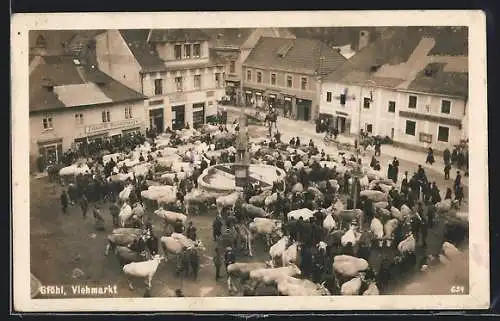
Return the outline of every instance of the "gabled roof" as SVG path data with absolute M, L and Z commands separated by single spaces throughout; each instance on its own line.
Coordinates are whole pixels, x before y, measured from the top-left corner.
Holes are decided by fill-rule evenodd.
M 260 68 L 268 68 L 280 70 L 285 70 L 293 72 L 315 73 L 316 72 L 322 74 L 330 72 L 342 65 L 346 60 L 339 52 L 330 48 L 322 42 L 314 39 L 300 38 L 295 39 L 279 38 L 261 37 L 245 61 L 244 66 Z
M 325 78 L 325 82 L 332 82 L 385 87 L 402 90 L 410 90 L 451 95 L 467 92 L 467 59 L 463 44 L 467 42 L 466 32 L 459 30 L 455 31 L 451 28 L 412 27 L 404 28 L 399 27 L 386 29 L 376 41 L 355 55 L 343 65 Z M 425 71 L 432 62 L 438 62 L 443 64 L 435 74 L 428 80 Z
M 131 89 L 111 78 L 111 77 L 91 66 L 75 65 L 71 57 L 60 56 L 60 57 L 53 56 L 51 57 L 42 57 L 43 61 L 32 71 L 29 77 L 29 84 L 30 112 L 97 104 L 100 103 L 119 102 L 144 99 L 143 95 Z M 55 89 L 52 91 L 46 90 L 49 86 Z M 61 96 L 58 96 L 58 91 Z
M 210 40 L 209 36 L 199 29 L 194 28 L 192 29 L 152 29 L 147 39 L 147 41 L 151 43 L 160 42 L 176 42 L 199 41 L 206 41 Z
M 420 71 L 414 79 L 407 87 L 408 90 L 430 93 L 443 94 L 454 96 L 464 97 L 468 97 L 468 73 L 464 72 L 449 72 L 445 71 L 446 64 L 442 63 L 434 63 L 426 66 L 425 69 Z M 433 69 L 432 75 L 426 74 L 426 69 Z
M 257 28 L 221 28 L 217 29 L 209 29 L 203 30 L 211 39 L 213 41 L 214 47 L 240 47 Z
M 147 40 L 150 30 L 148 29 L 130 29 L 128 30 L 120 30 L 120 34 L 121 34 L 125 42 L 141 67 L 141 72 L 156 72 L 165 71 L 166 67 L 163 62 L 159 57 L 155 49 L 151 48 L 147 42 Z

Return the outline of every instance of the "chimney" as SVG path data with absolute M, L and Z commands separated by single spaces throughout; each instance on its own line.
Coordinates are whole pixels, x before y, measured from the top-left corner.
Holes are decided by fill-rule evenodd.
M 370 37 L 370 33 L 366 30 L 362 30 L 359 32 L 358 51 L 359 51 L 368 46 Z

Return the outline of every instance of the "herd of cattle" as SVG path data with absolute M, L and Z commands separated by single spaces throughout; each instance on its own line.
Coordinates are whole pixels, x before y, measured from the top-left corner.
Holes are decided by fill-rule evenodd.
M 442 249 L 423 263 L 416 263 L 418 236 L 413 223 L 419 217 L 416 211 L 405 204 L 396 207 L 390 195 L 400 188 L 391 180 L 385 179 L 383 173 L 359 164 L 348 152 L 339 151 L 337 155 L 328 155 L 312 146 L 291 146 L 281 143 L 261 141 L 252 143 L 249 149 L 252 163 L 270 164 L 283 169 L 287 176 L 282 178 L 283 188 L 255 188 L 245 193 L 237 191 L 224 195 L 194 187 L 182 190 L 183 196 L 179 197 L 179 182 L 199 179 L 199 175 L 193 177 L 201 162 L 210 163 L 214 160 L 221 162 L 237 152 L 232 145 L 236 135 L 233 128 L 225 130 L 216 126 L 207 125 L 200 131 L 189 129 L 176 132 L 175 139 L 165 134 L 126 153 L 116 153 L 102 156 L 99 162 L 84 160 L 58 171 L 61 178 L 70 180 L 78 176 L 98 177 L 110 160 L 115 164 L 109 176 L 103 180 L 110 191 L 116 190 L 119 206 L 119 226 L 107 237 L 106 254 L 113 248 L 132 289 L 131 277 L 145 278 L 149 289 L 160 262 L 179 255 L 184 251 L 190 251 L 199 257 L 206 249 L 202 241 L 192 239 L 172 228 L 179 224 L 186 225 L 190 216 L 210 212 L 214 207 L 225 224 L 219 242 L 223 248 L 239 246 L 246 248 L 248 256 L 254 256 L 254 240 L 263 239 L 264 249 L 269 255 L 269 260 L 260 262 L 234 262 L 226 266 L 228 291 L 232 294 L 252 295 L 261 286 L 270 286 L 280 295 L 374 295 L 382 293 L 384 266 L 370 266 L 370 250 L 392 249 L 397 253 L 389 263 L 390 268 L 406 272 L 418 265 L 421 271 L 432 270 L 432 264 L 450 264 L 459 251 L 457 247 L 466 237 L 468 225 L 467 213 L 461 213 L 453 200 L 444 200 L 434 206 L 437 220 L 444 220 L 449 229 L 462 236 L 442 240 Z M 344 173 L 359 172 L 359 197 L 363 203 L 363 209 L 347 206 L 345 199 L 357 182 L 351 177 L 344 181 Z M 315 235 L 308 241 L 292 232 L 290 226 L 309 224 Z M 158 238 L 152 233 L 150 212 L 165 223 L 164 235 Z M 310 277 L 309 268 L 305 274 L 306 251 L 320 271 L 319 277 Z M 227 224 L 229 216 L 236 217 L 237 224 Z M 390 278 L 396 277 L 391 269 Z

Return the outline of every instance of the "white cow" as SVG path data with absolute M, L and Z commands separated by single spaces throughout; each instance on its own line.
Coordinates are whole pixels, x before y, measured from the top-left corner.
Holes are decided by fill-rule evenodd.
M 159 265 L 165 258 L 159 255 L 155 255 L 151 260 L 140 262 L 134 262 L 127 264 L 123 267 L 123 271 L 127 276 L 129 287 L 133 291 L 133 286 L 131 281 L 131 277 L 146 278 L 146 283 L 149 289 L 151 289 L 152 278 L 153 278 Z
M 274 284 L 278 282 L 282 278 L 286 276 L 296 276 L 301 275 L 301 271 L 294 263 L 285 267 L 273 268 L 267 268 L 254 270 L 250 272 L 250 278 L 257 282 L 261 282 L 265 284 Z

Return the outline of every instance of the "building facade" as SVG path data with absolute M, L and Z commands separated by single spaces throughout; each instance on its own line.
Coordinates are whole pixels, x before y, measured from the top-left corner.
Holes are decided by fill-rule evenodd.
M 460 143 L 467 138 L 467 116 L 468 76 L 466 51 L 450 48 L 459 53 L 451 56 L 440 42 L 448 38 L 439 33 L 432 35 L 418 33 L 391 32 L 354 57 L 346 64 L 326 77 L 321 89 L 321 113 L 327 117 L 332 117 L 339 132 L 356 135 L 362 130 L 371 134 L 390 137 L 396 144 L 423 149 L 431 147 L 439 151 Z M 397 52 L 383 50 L 404 38 L 409 46 Z M 436 46 L 442 52 L 436 53 Z
M 208 117 L 216 115 L 217 111 L 217 103 L 224 94 L 224 84 L 225 72 L 223 63 L 214 60 L 210 55 L 208 44 L 209 37 L 198 30 L 108 30 L 96 36 L 96 46 L 97 60 L 101 69 L 115 79 L 143 93 L 147 98 L 147 105 L 149 121 L 149 127 L 163 133 L 167 128 L 180 129 L 188 125 L 198 127 L 205 123 Z
M 240 105 L 242 102 L 241 86 L 243 77 L 243 63 L 246 59 L 261 37 L 296 39 L 295 35 L 286 28 L 240 28 L 236 29 L 210 29 L 206 31 L 211 37 L 209 45 L 214 55 L 218 56 L 220 60 L 224 62 L 226 74 L 225 84 L 226 88 L 226 93 L 233 104 Z
M 30 72 L 30 152 L 32 159 L 40 155 L 45 161 L 58 161 L 63 152 L 71 148 L 75 148 L 76 144 L 84 141 L 89 142 L 101 139 L 105 137 L 117 137 L 130 132 L 143 132 L 146 127 L 146 111 L 144 103 L 144 97 L 139 93 L 117 82 L 92 66 L 84 66 L 70 56 L 39 57 L 37 64 Z
M 301 38 L 294 39 L 262 37 L 243 64 L 244 79 L 242 87 L 245 105 L 259 107 L 266 102 L 283 110 L 284 114 L 291 115 L 294 119 L 309 121 L 314 120 L 318 117 L 319 109 L 319 95 L 320 89 L 319 80 L 322 75 L 335 69 L 347 60 L 337 51 L 329 48 L 321 42 L 316 40 Z

